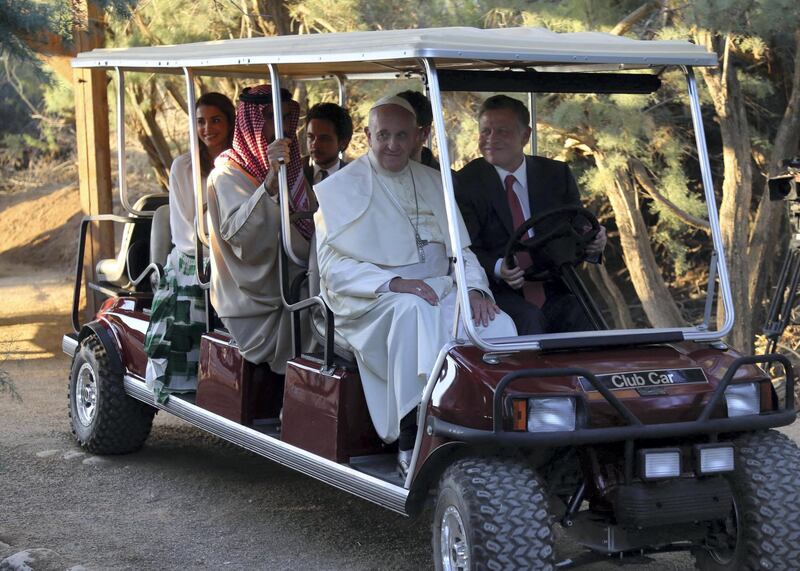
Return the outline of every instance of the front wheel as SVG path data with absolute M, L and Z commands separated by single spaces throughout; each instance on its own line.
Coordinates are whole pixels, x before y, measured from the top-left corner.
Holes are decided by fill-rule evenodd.
M 697 568 L 706 571 L 762 570 L 800 570 L 800 544 L 796 541 L 800 535 L 800 517 L 797 512 L 800 499 L 800 448 L 784 435 L 772 430 L 743 435 L 736 440 L 737 456 L 735 470 L 729 477 L 733 490 L 734 506 L 728 518 L 712 527 L 705 545 L 694 550 Z
M 121 454 L 138 450 L 142 446 L 150 432 L 156 409 L 132 398 L 125 393 L 122 375 L 113 371 L 110 365 L 107 351 L 96 336 L 90 335 L 81 342 L 73 361 L 69 385 L 69 409 L 72 431 L 79 445 L 91 453 L 100 454 Z
M 433 552 L 436 571 L 465 571 L 489 569 L 527 570 L 531 569 L 550 570 L 554 565 L 554 550 L 553 519 L 549 511 L 545 493 L 533 469 L 518 460 L 498 457 L 466 458 L 457 461 L 444 472 L 440 482 L 433 523 Z

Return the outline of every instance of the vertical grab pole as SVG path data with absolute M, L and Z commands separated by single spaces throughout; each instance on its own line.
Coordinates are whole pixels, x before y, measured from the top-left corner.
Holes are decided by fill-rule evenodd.
M 340 74 L 336 74 L 334 77 L 337 83 L 339 104 L 342 108 L 346 107 L 347 99 L 345 84 L 345 80 L 344 76 Z M 341 150 L 338 154 L 339 159 L 341 160 L 344 158 L 344 154 Z
M 347 100 L 344 77 L 340 74 L 336 74 L 334 77 L 337 83 L 339 104 L 341 107 L 345 107 Z
M 207 234 L 206 220 L 203 214 L 204 206 L 203 199 L 199 141 L 197 129 L 197 114 L 195 105 L 196 94 L 193 71 L 189 68 L 183 67 L 186 82 L 187 102 L 187 110 L 189 122 L 189 142 L 191 163 L 192 181 L 195 203 L 195 215 L 196 241 L 205 246 L 209 245 Z
M 206 224 L 204 196 L 200 160 L 199 138 L 197 128 L 196 94 L 193 71 L 187 67 L 183 68 L 186 82 L 187 104 L 187 110 L 189 125 L 189 139 L 190 159 L 192 178 L 192 185 L 195 208 L 195 256 L 196 264 L 195 273 L 201 285 L 206 285 L 211 280 L 206 268 L 204 256 L 204 248 L 209 246 L 208 230 Z M 210 319 L 207 314 L 207 324 L 210 329 Z
M 140 211 L 132 207 L 129 202 L 127 194 L 126 165 L 125 140 L 125 92 L 124 73 L 121 68 L 115 67 L 117 78 L 117 115 L 116 119 L 117 135 L 118 157 L 118 183 L 120 199 L 120 203 L 126 211 L 136 216 L 149 217 L 153 216 L 153 211 Z
M 441 177 L 444 190 L 445 207 L 448 220 L 448 227 L 457 287 L 457 304 L 464 310 L 460 312 L 466 317 L 462 320 L 467 336 L 476 346 L 486 351 L 493 350 L 492 346 L 482 341 L 468 313 L 470 307 L 468 295 L 466 277 L 458 219 L 458 213 L 455 197 L 451 171 L 449 167 L 451 163 L 445 133 L 444 122 L 437 71 L 433 63 L 427 58 L 423 58 L 429 88 L 441 164 Z M 458 311 L 454 317 L 458 319 Z
M 116 116 L 118 167 L 118 185 L 120 200 L 121 204 L 126 211 L 137 216 L 150 217 L 154 216 L 152 211 L 140 211 L 133 208 L 128 201 L 127 191 L 126 168 L 125 137 L 125 87 L 124 72 L 119 67 L 115 67 L 117 79 L 117 93 L 116 104 L 117 102 Z
M 128 202 L 128 181 L 125 174 L 127 170 L 127 162 L 125 154 L 125 73 L 118 67 L 113 68 L 117 73 L 117 183 L 119 186 L 119 202 L 125 210 L 136 216 L 153 217 L 153 212 L 137 210 Z
M 537 155 L 538 149 L 537 120 L 536 97 L 534 92 L 528 92 L 528 105 L 531 123 L 531 132 L 530 141 L 531 155 Z
M 290 215 L 288 182 L 286 165 L 281 163 L 278 170 L 279 192 L 279 200 L 281 215 L 281 233 L 283 248 L 290 260 L 301 268 L 306 268 L 308 264 L 296 256 L 292 248 Z M 270 74 L 273 108 L 274 127 L 276 138 L 284 136 L 280 87 L 280 81 L 275 64 L 268 64 Z
M 735 316 L 729 278 L 726 264 L 712 177 L 702 119 L 699 93 L 692 67 L 683 66 L 683 70 L 687 81 L 691 112 L 696 141 L 704 191 L 708 208 L 709 221 L 714 247 L 717 254 L 717 269 L 725 316 L 724 324 L 718 331 L 721 338 L 729 334 L 733 326 Z

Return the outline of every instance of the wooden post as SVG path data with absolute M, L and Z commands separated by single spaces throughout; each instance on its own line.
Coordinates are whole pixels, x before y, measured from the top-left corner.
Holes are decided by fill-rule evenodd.
M 84 215 L 112 213 L 111 173 L 107 89 L 107 75 L 104 70 L 86 69 L 73 69 L 73 77 L 75 98 L 77 153 L 79 169 L 81 207 Z M 75 42 L 78 52 L 90 50 L 104 45 L 104 23 L 102 10 L 90 0 L 76 2 L 82 16 L 82 22 L 75 32 Z M 92 224 L 88 237 L 84 261 L 84 284 L 94 278 L 94 268 L 99 260 L 114 256 L 114 235 L 111 223 Z M 89 320 L 94 317 L 97 305 L 93 291 L 86 288 L 86 309 Z

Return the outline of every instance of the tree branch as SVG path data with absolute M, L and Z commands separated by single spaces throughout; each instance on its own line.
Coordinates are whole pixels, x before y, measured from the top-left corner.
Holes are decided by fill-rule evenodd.
M 662 194 L 658 190 L 656 185 L 644 165 L 638 159 L 630 158 L 629 165 L 637 182 L 649 196 L 669 209 L 674 214 L 687 224 L 693 227 L 707 231 L 710 229 L 709 222 L 690 214 L 676 205 Z
M 620 36 L 626 33 L 635 25 L 646 18 L 654 11 L 660 7 L 660 2 L 656 0 L 647 2 L 632 12 L 618 23 L 610 32 L 611 34 Z

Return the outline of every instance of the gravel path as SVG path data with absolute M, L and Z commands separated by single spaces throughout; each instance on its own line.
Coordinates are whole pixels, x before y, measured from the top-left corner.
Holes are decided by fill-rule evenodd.
M 20 403 L 0 394 L 0 562 L 0 571 L 27 569 L 64 571 L 196 569 L 431 569 L 430 522 L 403 518 L 221 441 L 163 413 L 157 415 L 153 433 L 142 451 L 126 456 L 98 457 L 85 454 L 72 442 L 67 415 L 67 380 L 69 360 L 59 353 L 61 336 L 67 329 L 71 287 L 66 279 L 53 273 L 25 273 L 23 268 L 0 268 L 0 368 L 10 374 L 22 398 Z M 685 554 L 669 554 L 650 560 L 628 560 L 631 569 L 692 569 L 691 559 Z M 614 569 L 619 565 L 610 561 L 586 567 L 591 570 Z

